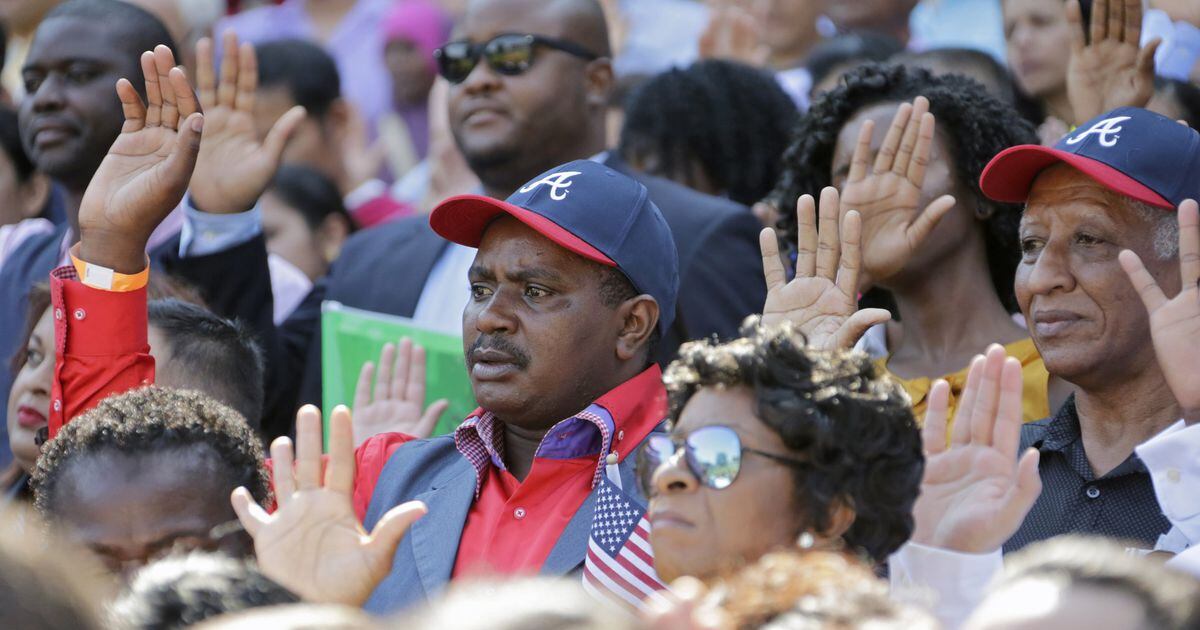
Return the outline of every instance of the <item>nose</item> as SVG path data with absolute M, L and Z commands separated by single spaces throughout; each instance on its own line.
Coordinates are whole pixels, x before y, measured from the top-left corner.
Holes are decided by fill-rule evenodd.
M 488 300 L 478 305 L 475 320 L 475 327 L 478 332 L 485 334 L 512 334 L 518 329 L 518 325 L 511 302 L 503 289 L 498 289 Z
M 654 473 L 652 486 L 655 492 L 662 495 L 684 493 L 694 491 L 701 485 L 686 465 L 682 450 L 661 463 Z
M 1029 266 L 1027 273 L 1017 273 L 1018 293 L 1026 292 L 1032 295 L 1047 295 L 1057 292 L 1068 293 L 1075 288 L 1075 281 L 1071 268 L 1068 252 L 1063 244 L 1051 242 L 1047 244 L 1032 263 L 1022 263 Z
M 57 111 L 63 109 L 66 104 L 63 81 L 57 73 L 50 73 L 38 86 L 36 91 L 26 97 L 31 100 L 33 111 L 38 112 Z
M 499 89 L 502 84 L 502 77 L 490 65 L 482 55 L 468 75 L 457 87 L 463 90 L 468 95 L 475 96 L 490 93 Z
M 55 361 L 53 356 L 47 356 L 38 366 L 34 372 L 30 381 L 30 386 L 34 394 L 49 397 L 52 387 Z

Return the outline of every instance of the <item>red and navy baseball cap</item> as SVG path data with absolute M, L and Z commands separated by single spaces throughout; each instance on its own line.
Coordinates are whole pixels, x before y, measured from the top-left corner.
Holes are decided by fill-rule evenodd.
M 649 198 L 647 188 L 637 181 L 593 161 L 579 160 L 552 169 L 532 179 L 503 201 L 479 195 L 465 195 L 448 198 L 432 211 L 429 222 L 435 232 L 450 241 L 469 247 L 478 247 L 487 228 L 493 220 L 504 215 L 512 216 L 558 245 L 589 260 L 619 269 L 640 293 L 650 295 L 658 302 L 660 313 L 658 324 L 660 332 L 665 333 L 674 319 L 679 282 L 677 253 L 672 234 L 661 212 Z
M 1008 203 L 1027 202 L 1034 180 L 1043 170 L 1060 163 L 1068 164 L 1114 192 L 1165 209 L 1175 209 L 1186 199 L 1200 199 L 1200 133 L 1167 117 L 1140 108 L 1124 107 L 1102 115 L 1082 125 L 1058 142 L 1053 148 L 1031 145 L 1012 147 L 1000 153 L 986 166 L 981 179 L 981 187 L 984 194 L 993 200 Z

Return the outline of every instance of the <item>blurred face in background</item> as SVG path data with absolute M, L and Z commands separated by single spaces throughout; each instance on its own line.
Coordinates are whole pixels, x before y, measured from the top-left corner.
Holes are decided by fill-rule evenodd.
M 788 59 L 798 63 L 807 51 L 820 40 L 815 24 L 822 9 L 820 0 L 759 0 L 759 14 L 764 43 L 769 47 L 773 61 Z
M 395 105 L 417 105 L 426 103 L 436 75 L 434 68 L 419 47 L 409 39 L 399 38 L 388 42 L 385 51 L 385 62 L 392 79 Z
M 263 229 L 268 252 L 280 256 L 301 270 L 313 282 L 327 273 L 330 264 L 337 256 L 350 231 L 342 215 L 330 214 L 318 227 L 311 226 L 302 214 L 278 194 L 269 191 L 262 197 Z
M 7 424 L 10 444 L 15 460 L 25 472 L 32 470 L 40 451 L 34 440 L 39 429 L 47 426 L 55 358 L 54 327 L 51 309 L 47 308 L 35 326 L 26 347 L 26 358 L 14 380 L 8 401 Z
M 1070 57 L 1071 27 L 1066 18 L 1065 3 L 1058 0 L 1003 0 L 1004 24 L 1009 65 L 1018 85 L 1023 92 L 1036 98 L 1042 98 L 1066 89 L 1067 70 Z

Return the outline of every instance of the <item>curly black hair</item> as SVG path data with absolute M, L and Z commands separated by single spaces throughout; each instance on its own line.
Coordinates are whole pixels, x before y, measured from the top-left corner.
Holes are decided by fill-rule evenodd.
M 112 453 L 129 456 L 157 453 L 174 449 L 194 449 L 206 446 L 219 459 L 226 478 L 214 481 L 224 482 L 228 493 L 240 486 L 245 486 L 260 503 L 270 498 L 270 487 L 264 464 L 264 454 L 258 438 L 239 413 L 205 395 L 192 391 L 148 386 L 106 398 L 96 407 L 64 426 L 55 437 L 44 445 L 31 479 L 35 508 L 45 516 L 56 508 L 61 483 L 72 464 L 86 457 Z
M 893 65 L 868 64 L 845 74 L 840 86 L 816 100 L 794 129 L 792 143 L 785 153 L 783 172 L 772 198 L 778 208 L 789 209 L 802 194 L 819 195 L 820 191 L 832 183 L 832 161 L 838 137 L 843 128 L 856 113 L 877 104 L 909 102 L 921 95 L 929 99 L 931 112 L 936 116 L 940 137 L 948 141 L 949 154 L 947 158 L 964 189 L 972 192 L 973 200 L 958 200 L 966 207 L 977 206 L 990 217 L 984 222 L 986 250 L 993 286 L 1009 312 L 1018 311 L 1013 288 L 1016 267 L 1019 261 L 1018 230 L 1022 209 L 1020 205 L 995 203 L 985 197 L 980 188 L 982 171 L 992 158 L 1005 149 L 1019 144 L 1038 144 L 1038 138 L 1032 126 L 1012 107 L 992 96 L 978 82 L 961 75 L 936 76 L 924 69 Z M 796 243 L 797 227 L 795 213 L 784 210 L 778 225 L 784 243 Z
M 700 388 L 747 386 L 753 391 L 758 419 L 781 436 L 785 445 L 810 464 L 794 473 L 797 502 L 806 512 L 798 517 L 807 527 L 820 531 L 828 528 L 831 509 L 840 501 L 855 510 L 856 518 L 844 537 L 847 546 L 880 562 L 909 539 L 914 527 L 912 508 L 917 497 L 924 468 L 920 434 L 907 396 L 896 382 L 878 373 L 869 357 L 860 352 L 820 351 L 806 347 L 806 340 L 787 323 L 780 327 L 763 327 L 752 317 L 742 329 L 742 338 L 722 344 L 711 341 L 690 342 L 681 347 L 680 356 L 663 375 L 670 401 L 670 421 L 677 421 L 685 405 Z
M 661 161 L 654 174 L 671 178 L 682 176 L 684 185 L 694 186 L 688 166 L 690 158 L 698 160 L 708 178 L 731 199 L 745 205 L 756 203 L 769 193 L 778 177 L 782 155 L 787 146 L 788 133 L 798 114 L 796 106 L 771 75 L 751 66 L 724 60 L 705 60 L 684 69 L 673 69 L 656 76 L 637 88 L 628 101 L 618 152 L 628 161 L 636 161 L 639 156 L 654 155 Z

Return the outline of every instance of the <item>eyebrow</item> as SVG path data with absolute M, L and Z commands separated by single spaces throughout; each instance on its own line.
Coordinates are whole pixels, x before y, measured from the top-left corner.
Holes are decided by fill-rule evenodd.
M 512 281 L 521 282 L 536 279 L 540 279 L 551 282 L 561 282 L 563 277 L 559 272 L 547 267 L 530 267 L 516 270 L 504 275 Z M 470 270 L 470 275 L 486 280 L 495 281 L 497 276 L 491 269 L 480 265 L 473 265 Z

